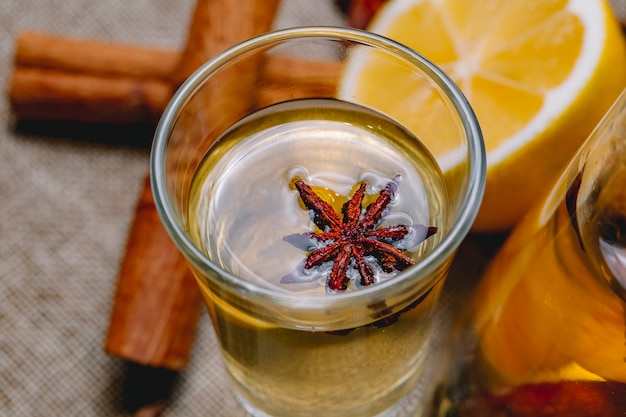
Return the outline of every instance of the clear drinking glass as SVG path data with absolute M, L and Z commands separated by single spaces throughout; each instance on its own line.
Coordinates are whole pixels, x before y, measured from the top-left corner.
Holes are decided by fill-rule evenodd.
M 368 32 L 342 28 L 315 27 L 288 29 L 262 35 L 233 47 L 203 65 L 180 88 L 165 111 L 155 134 L 151 163 L 153 193 L 163 223 L 191 265 L 204 296 L 235 393 L 249 413 L 260 416 L 359 416 L 419 414 L 426 401 L 408 395 L 424 375 L 432 318 L 450 262 L 474 220 L 483 192 L 486 163 L 481 133 L 472 110 L 458 88 L 439 69 L 409 48 Z M 408 103 L 397 103 L 383 110 L 367 97 L 402 89 L 419 99 L 424 106 L 409 114 L 422 115 L 416 121 L 406 115 Z M 394 77 L 380 75 L 377 84 L 355 82 L 361 76 L 371 76 L 375 68 L 392 69 Z M 320 257 L 317 265 L 306 268 L 303 262 L 335 244 L 339 251 Z M 342 220 L 341 208 L 350 197 L 349 214 Z M 394 234 L 399 227 L 404 230 L 402 239 Z M 368 221 L 364 208 L 373 207 Z M 307 185 L 313 197 L 299 189 Z
M 488 267 L 459 326 L 460 346 L 467 350 L 458 354 L 448 404 L 454 404 L 446 416 L 616 417 L 626 415 L 626 93 L 623 92 L 577 153 L 547 196 L 514 230 Z

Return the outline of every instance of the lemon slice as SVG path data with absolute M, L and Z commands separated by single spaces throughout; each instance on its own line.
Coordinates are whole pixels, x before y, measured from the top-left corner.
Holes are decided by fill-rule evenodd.
M 626 84 L 626 49 L 620 28 L 607 3 L 603 0 L 390 0 L 377 14 L 367 29 L 407 45 L 440 66 L 460 87 L 475 111 L 485 139 L 488 167 L 486 193 L 474 227 L 478 230 L 505 230 L 513 226 L 544 193 Z M 423 89 L 419 81 L 408 79 L 387 60 L 371 58 L 348 64 L 340 91 L 342 95 L 355 97 L 365 104 L 379 108 L 410 128 L 423 132 L 420 136 L 437 156 L 443 155 L 452 142 L 446 138 L 451 134 L 440 122 L 432 90 Z M 381 79 L 392 84 L 387 88 L 381 88 Z

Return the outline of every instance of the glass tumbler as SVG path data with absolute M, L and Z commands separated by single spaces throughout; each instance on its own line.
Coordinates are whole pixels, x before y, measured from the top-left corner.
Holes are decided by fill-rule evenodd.
M 473 222 L 482 197 L 485 179 L 485 153 L 479 126 L 464 96 L 445 74 L 417 53 L 395 42 L 367 32 L 343 28 L 309 27 L 279 30 L 244 42 L 209 60 L 183 84 L 166 109 L 156 131 L 151 158 L 152 191 L 164 225 L 189 262 L 206 301 L 228 375 L 240 404 L 253 416 L 389 416 L 420 413 L 428 398 L 414 393 L 424 375 L 434 312 L 451 259 Z M 406 92 L 407 101 L 378 106 L 390 93 Z
M 455 416 L 614 417 L 626 415 L 626 93 L 622 93 L 569 164 L 550 192 L 514 230 L 489 265 L 458 328 L 462 351 L 458 351 L 453 380 L 446 405 L 454 405 L 441 415 Z

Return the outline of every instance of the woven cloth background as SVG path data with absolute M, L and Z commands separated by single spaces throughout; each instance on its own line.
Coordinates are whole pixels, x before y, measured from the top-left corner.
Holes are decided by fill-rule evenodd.
M 27 133 L 15 129 L 7 99 L 3 93 L 0 103 L 0 416 L 122 416 L 123 389 L 126 367 L 119 359 L 106 356 L 103 347 L 119 264 L 122 258 L 128 229 L 148 165 L 148 149 L 58 136 Z M 3 0 L 0 4 L 0 78 L 4 89 L 11 67 L 15 35 L 23 30 L 34 30 L 61 35 L 176 48 L 183 46 L 194 0 L 145 0 Z M 164 416 L 231 415 L 234 402 L 225 381 L 208 317 L 202 317 L 192 361 L 177 381 Z M 329 1 L 300 1 L 284 0 L 275 26 L 344 23 Z M 132 138 L 114 138 L 117 143 Z
M 107 356 L 103 349 L 117 273 L 137 198 L 148 166 L 148 148 L 120 144 L 131 137 L 115 137 L 115 144 L 100 140 L 77 140 L 59 132 L 31 133 L 16 129 L 6 97 L 1 97 L 0 105 L 0 416 L 124 416 L 124 380 L 128 371 L 121 360 Z M 0 77 L 4 87 L 11 66 L 15 36 L 22 30 L 34 30 L 63 35 L 158 46 L 179 47 L 183 44 L 194 0 L 45 0 L 1 0 L 0 5 Z M 189 367 L 178 378 L 164 416 L 229 416 L 240 415 L 227 385 L 209 320 L 203 316 Z M 332 0 L 284 0 L 275 27 L 310 24 L 343 24 L 342 18 L 332 6 Z M 450 307 L 464 296 L 464 286 L 458 283 L 468 272 L 468 266 L 458 263 L 445 294 L 444 307 Z M 490 254 L 491 247 L 473 244 L 463 246 L 460 258 L 475 267 Z M 624 0 L 615 0 L 624 11 Z

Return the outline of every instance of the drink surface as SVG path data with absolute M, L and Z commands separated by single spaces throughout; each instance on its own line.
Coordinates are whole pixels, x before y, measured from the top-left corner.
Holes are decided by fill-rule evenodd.
M 367 182 L 366 205 L 391 181 L 397 181 L 397 192 L 384 217 L 389 224 L 433 225 L 441 230 L 407 253 L 417 264 L 420 256 L 434 247 L 446 227 L 446 191 L 441 173 L 434 159 L 414 136 L 391 120 L 371 110 L 334 100 L 299 100 L 265 109 L 241 121 L 216 143 L 197 171 L 191 194 L 189 226 L 196 241 L 214 263 L 245 280 L 281 293 L 293 294 L 294 306 L 283 306 L 275 311 L 264 307 L 253 299 L 230 294 L 210 279 L 199 279 L 229 372 L 243 402 L 272 416 L 373 416 L 390 407 L 410 391 L 423 372 L 432 312 L 443 281 L 436 271 L 409 291 L 392 299 L 380 296 L 361 305 L 346 304 L 327 309 L 313 308 L 304 325 L 295 325 L 288 315 L 301 308 L 297 296 L 314 294 L 316 300 L 340 296 L 326 292 L 324 272 L 310 281 L 282 282 L 305 258 L 307 251 L 288 242 L 283 238 L 315 231 L 310 214 L 301 204 L 293 183 L 298 179 L 310 185 L 338 211 L 359 182 Z M 349 325 L 324 327 L 344 315 Z M 394 274 L 378 271 L 376 280 L 394 280 Z M 346 291 L 359 291 L 359 284 L 352 281 Z
M 198 170 L 192 186 L 189 222 L 196 240 L 212 261 L 238 277 L 264 285 L 273 285 L 277 291 L 324 292 L 326 271 L 312 270 L 309 278 L 301 276 L 298 284 L 286 284 L 280 280 L 295 270 L 306 256 L 306 250 L 289 242 L 288 237 L 315 231 L 310 213 L 303 207 L 294 185 L 297 178 L 311 186 L 338 211 L 360 182 L 366 182 L 369 201 L 391 181 L 397 181 L 397 192 L 385 215 L 385 224 L 430 225 L 443 227 L 441 219 L 445 216 L 446 196 L 442 177 L 436 162 L 419 141 L 409 132 L 389 119 L 371 110 L 341 101 L 326 99 L 292 101 L 262 110 L 242 120 L 219 139 Z M 408 256 L 416 259 L 435 244 L 439 236 L 434 236 L 423 244 L 414 246 Z M 395 275 L 378 270 L 376 276 L 379 281 L 389 279 Z M 359 285 L 352 283 L 347 290 L 355 289 Z

